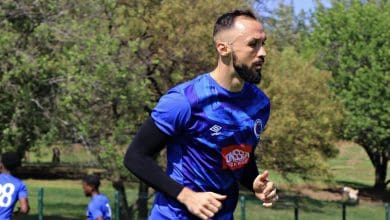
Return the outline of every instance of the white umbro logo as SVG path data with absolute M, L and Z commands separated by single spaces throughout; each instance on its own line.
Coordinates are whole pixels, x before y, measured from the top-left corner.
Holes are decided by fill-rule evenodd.
M 209 130 L 211 130 L 213 133 L 210 134 L 213 136 L 221 134 L 220 130 L 222 129 L 222 127 L 217 125 L 212 126 Z

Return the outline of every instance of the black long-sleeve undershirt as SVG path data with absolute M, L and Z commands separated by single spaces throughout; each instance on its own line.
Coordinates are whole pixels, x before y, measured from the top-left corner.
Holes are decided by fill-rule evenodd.
M 254 154 L 255 153 L 251 153 L 249 162 L 244 168 L 243 174 L 241 179 L 240 180 L 241 185 L 242 185 L 249 190 L 253 192 L 253 182 L 255 179 L 259 174 L 256 163 L 255 161 L 256 161 Z
M 161 169 L 153 158 L 156 154 L 160 152 L 171 138 L 161 131 L 155 124 L 152 118 L 150 116 L 140 128 L 127 150 L 124 160 L 125 167 L 140 179 L 158 191 L 162 192 L 171 197 L 176 199 L 178 195 L 183 188 L 183 186 L 179 184 L 172 179 Z

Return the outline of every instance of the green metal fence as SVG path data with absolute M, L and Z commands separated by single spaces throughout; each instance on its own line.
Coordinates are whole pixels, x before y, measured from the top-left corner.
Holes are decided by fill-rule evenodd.
M 248 200 L 248 198 L 243 195 L 241 195 L 239 201 L 240 199 L 240 208 L 241 214 L 240 218 L 241 220 L 245 220 L 247 219 L 246 212 L 246 203 Z M 341 202 L 341 219 L 343 220 L 347 220 L 347 207 L 349 203 L 347 202 Z M 299 199 L 295 199 L 294 210 L 294 220 L 299 220 Z M 390 203 L 384 203 L 385 213 L 385 220 L 390 220 Z M 249 200 L 253 200 L 253 198 L 249 198 Z
M 43 220 L 43 202 L 44 190 L 43 188 L 39 188 L 38 191 L 38 220 Z

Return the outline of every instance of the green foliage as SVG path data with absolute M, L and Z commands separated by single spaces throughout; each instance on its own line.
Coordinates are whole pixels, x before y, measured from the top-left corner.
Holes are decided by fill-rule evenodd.
M 260 150 L 259 155 L 261 161 L 265 167 L 271 167 L 283 172 L 284 174 L 291 173 L 296 173 L 305 178 L 318 178 L 325 177 L 329 174 L 325 160 L 335 156 L 337 151 L 332 144 L 335 137 L 335 133 L 341 118 L 341 107 L 330 93 L 327 84 L 330 79 L 330 74 L 315 68 L 313 63 L 305 60 L 297 54 L 293 48 L 288 48 L 281 52 L 274 50 L 268 51 L 265 73 L 265 91 L 271 100 L 271 114 Z
M 117 177 L 129 172 L 123 172 L 122 159 L 128 143 L 159 97 L 170 87 L 203 71 L 211 68 L 216 61 L 216 57 L 211 37 L 214 20 L 221 13 L 237 7 L 246 5 L 245 1 L 215 1 L 211 3 L 205 0 L 193 1 L 189 4 L 182 1 L 118 1 L 110 0 L 94 1 L 90 0 L 77 2 L 64 0 L 53 3 L 48 0 L 16 2 L 7 0 L 1 3 L 0 11 L 3 18 L 0 41 L 2 91 L 0 98 L 3 102 L 0 109 L 1 146 L 22 146 L 20 151 L 59 144 L 81 143 L 95 154 L 100 163 L 111 171 Z M 29 140 L 28 147 L 23 141 Z
M 221 1 L 223 0 L 209 1 L 205 0 L 187 1 L 170 0 L 159 2 L 155 8 L 143 8 L 145 15 L 140 15 L 138 22 L 141 21 L 143 25 L 144 31 L 138 39 L 142 41 L 135 53 L 142 62 L 146 69 L 146 74 L 151 81 L 153 86 L 153 90 L 158 97 L 165 93 L 169 88 L 179 83 L 194 77 L 196 75 L 211 70 L 217 62 L 217 58 L 212 39 L 212 32 L 215 19 L 221 14 L 227 11 L 237 8 L 248 7 L 247 2 L 242 0 L 238 1 Z
M 1 82 L 1 106 L 0 127 L 2 132 L 0 138 L 2 149 L 6 146 L 20 146 L 21 151 L 58 144 L 81 143 L 94 154 L 102 166 L 112 171 L 114 179 L 129 173 L 124 171 L 121 160 L 129 142 L 160 96 L 169 88 L 202 72 L 211 70 L 216 62 L 216 55 L 212 40 L 212 27 L 217 16 L 226 11 L 240 7 L 249 7 L 246 1 L 212 1 L 200 0 L 188 2 L 174 0 L 164 1 L 119 1 L 109 0 L 95 1 L 89 0 L 76 2 L 64 0 L 54 3 L 45 0 L 24 2 L 4 1 L 0 4 L 0 16 L 5 19 L 0 30 Z M 271 98 L 273 111 L 267 133 L 267 140 L 261 153 L 264 164 L 288 172 L 304 173 L 325 170 L 324 159 L 333 156 L 335 151 L 330 144 L 340 115 L 337 106 L 328 93 L 326 83 L 329 78 L 328 74 L 319 72 L 311 63 L 303 60 L 292 49 L 282 50 L 302 37 L 297 32 L 304 29 L 292 14 L 292 10 L 286 6 L 280 9 L 274 28 L 270 29 L 271 46 L 279 50 L 270 53 L 266 72 L 266 91 Z
M 308 15 L 304 11 L 300 11 L 298 15 L 295 14 L 293 5 L 283 2 L 279 2 L 278 7 L 272 12 L 271 17 L 264 21 L 268 37 L 272 39 L 274 48 L 275 46 L 280 52 L 287 47 L 294 47 L 297 51 L 301 51 L 302 43 L 306 36 L 309 32 L 309 28 L 307 23 L 308 19 Z
M 317 62 L 320 67 L 331 71 L 334 77 L 331 85 L 333 90 L 342 100 L 346 109 L 345 125 L 342 133 L 343 137 L 353 140 L 362 146 L 366 151 L 376 169 L 376 187 L 383 189 L 386 175 L 387 165 L 390 155 L 390 90 L 389 86 L 390 78 L 389 72 L 390 68 L 390 42 L 390 4 L 384 1 L 368 1 L 364 3 L 356 0 L 334 1 L 332 7 L 328 9 L 321 7 L 315 12 L 314 30 L 308 41 L 309 50 L 318 56 Z
M 265 78 L 263 87 L 271 100 L 271 117 L 262 141 L 260 151 L 258 155 L 263 166 L 281 171 L 284 177 L 289 178 L 289 174 L 294 173 L 298 174 L 305 179 L 314 179 L 330 177 L 326 160 L 335 156 L 338 150 L 332 145 L 336 137 L 335 133 L 339 127 L 342 115 L 342 107 L 330 93 L 327 85 L 331 79 L 330 73 L 318 70 L 311 59 L 305 59 L 299 54 L 303 49 L 305 38 L 309 34 L 308 19 L 303 10 L 296 16 L 292 5 L 282 3 L 272 12 L 272 16 L 265 21 L 268 38 L 266 47 L 269 49 L 266 61 Z
M 60 140 L 67 142 L 80 142 L 95 154 L 101 165 L 113 173 L 113 178 L 117 178 L 123 174 L 122 157 L 129 141 L 136 128 L 147 115 L 146 109 L 151 105 L 151 94 L 147 88 L 149 84 L 144 75 L 145 70 L 142 65 L 138 66 L 139 62 L 132 55 L 131 41 L 119 38 L 116 34 L 118 28 L 116 24 L 116 17 L 112 17 L 122 6 L 109 4 L 110 2 L 103 4 L 96 4 L 92 1 L 73 5 L 73 10 L 83 12 L 82 14 L 76 13 L 72 16 L 64 17 L 65 23 L 58 22 L 59 33 L 67 32 L 71 37 L 62 39 L 64 43 L 58 55 L 58 60 L 61 64 L 64 80 L 60 83 L 61 89 L 57 101 L 58 108 L 56 112 L 59 121 L 57 125 L 60 129 Z
M 0 25 L 0 98 L 1 102 L 0 111 L 0 151 L 10 150 L 14 150 L 23 155 L 25 151 L 29 149 L 40 136 L 45 134 L 50 129 L 51 121 L 49 117 L 49 112 L 54 109 L 53 102 L 58 88 L 57 84 L 52 80 L 56 78 L 56 71 L 57 65 L 52 59 L 52 51 L 50 47 L 50 35 L 42 36 L 40 31 L 35 31 L 37 27 L 44 17 L 50 18 L 48 11 L 44 12 L 43 8 L 49 7 L 51 3 L 36 6 L 35 10 L 27 4 L 21 4 L 11 1 L 2 1 L 0 4 L 0 16 L 2 21 Z

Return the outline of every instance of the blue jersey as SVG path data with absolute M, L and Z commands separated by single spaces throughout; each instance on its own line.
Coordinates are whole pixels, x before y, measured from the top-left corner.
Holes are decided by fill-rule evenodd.
M 159 129 L 173 138 L 167 147 L 167 174 L 177 182 L 198 192 L 207 191 L 227 195 L 227 199 L 223 200 L 223 207 L 212 219 L 233 219 L 233 213 L 237 203 L 238 195 L 238 181 L 241 177 L 245 166 L 249 162 L 250 157 L 259 141 L 262 132 L 270 114 L 270 103 L 268 98 L 256 85 L 245 83 L 243 89 L 239 92 L 230 92 L 222 87 L 208 74 L 204 74 L 188 82 L 179 85 L 169 90 L 167 94 L 162 97 L 152 113 L 152 118 Z M 194 219 L 182 204 L 161 193 L 157 193 L 150 219 Z
M 107 197 L 101 194 L 96 195 L 92 196 L 91 200 L 88 205 L 86 215 L 88 220 L 96 220 L 96 218 L 101 217 L 103 217 L 104 220 L 111 220 L 111 209 L 109 203 L 109 201 Z
M 12 218 L 12 214 L 16 203 L 19 199 L 26 198 L 27 198 L 28 194 L 27 193 L 27 189 L 25 185 L 22 181 L 15 177 L 9 174 L 6 174 L 0 173 L 0 219 L 3 220 L 8 220 Z

